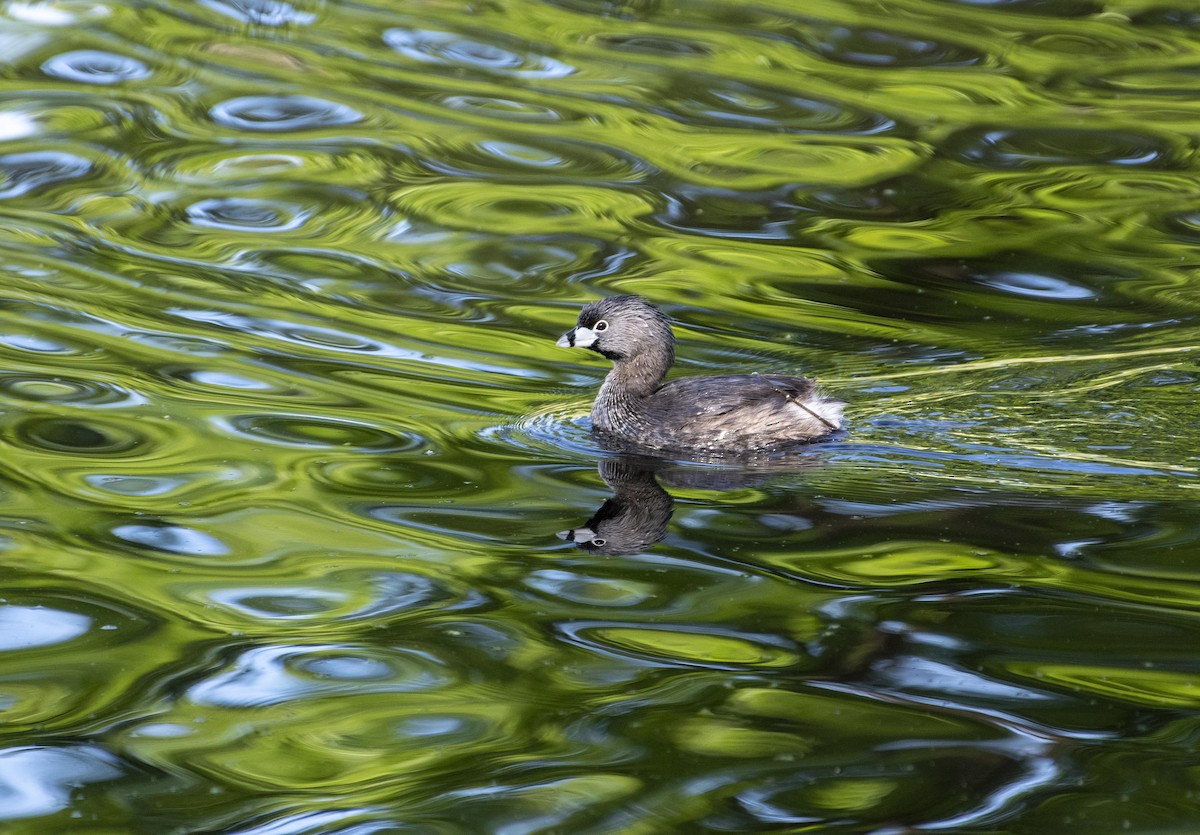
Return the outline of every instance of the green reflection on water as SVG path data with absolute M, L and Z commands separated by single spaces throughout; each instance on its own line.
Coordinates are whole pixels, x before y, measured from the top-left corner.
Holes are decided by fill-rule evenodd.
M 666 832 L 928 828 L 1012 832 L 1195 828 L 1196 401 L 1196 177 L 1195 14 L 1168 7 L 1109 8 L 1084 0 L 755 3 L 320 4 L 307 0 L 103 5 L 53 1 L 0 5 L 0 436 L 0 548 L 9 580 L 0 594 L 0 819 L 11 832 Z M 681 372 L 805 371 L 853 404 L 846 437 L 749 469 L 718 461 L 606 469 L 583 415 L 607 363 L 553 347 L 584 301 L 615 291 L 648 294 L 676 320 Z M 558 541 L 612 499 L 635 503 L 661 502 L 633 553 L 589 551 Z

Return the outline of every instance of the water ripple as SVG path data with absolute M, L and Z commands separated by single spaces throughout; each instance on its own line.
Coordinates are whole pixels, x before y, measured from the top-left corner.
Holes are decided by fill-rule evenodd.
M 416 450 L 423 445 L 424 439 L 415 433 L 390 431 L 360 422 L 307 416 L 271 414 L 255 415 L 223 416 L 213 422 L 232 434 L 256 441 L 266 441 L 276 445 L 317 449 L 337 449 L 351 451 L 379 453 L 392 453 Z
M 860 111 L 844 102 L 806 97 L 789 90 L 751 84 L 741 80 L 718 76 L 700 78 L 696 86 L 659 105 L 656 109 L 688 124 L 715 127 L 759 127 L 777 130 L 873 134 L 890 132 L 897 126 L 893 120 L 881 114 Z
M 946 43 L 927 37 L 914 37 L 897 32 L 863 27 L 839 26 L 828 29 L 820 42 L 815 45 L 815 50 L 825 58 L 841 63 L 869 67 L 932 67 L 971 66 L 984 62 L 984 56 L 977 50 L 964 45 Z
M 651 197 L 588 186 L 542 185 L 532 189 L 527 186 L 482 181 L 410 187 L 395 194 L 396 203 L 402 210 L 423 216 L 433 223 L 450 228 L 465 228 L 505 234 L 519 234 L 527 231 L 529 222 L 536 217 L 541 234 L 564 234 L 586 227 L 596 233 L 617 231 L 652 210 Z
M 597 651 L 625 656 L 664 667 L 693 666 L 711 669 L 765 669 L 794 666 L 800 658 L 797 648 L 776 636 L 746 634 L 720 628 L 673 626 L 668 628 L 643 624 L 618 624 L 603 622 L 581 622 L 559 625 L 566 639 Z
M 497 45 L 472 40 L 451 32 L 392 28 L 383 33 L 383 41 L 398 53 L 419 62 L 460 67 L 523 78 L 536 79 L 562 78 L 575 72 L 571 66 L 543 55 L 512 51 Z
M 196 505 L 216 498 L 224 493 L 268 485 L 275 479 L 270 468 L 249 462 L 191 460 L 188 469 L 164 472 L 122 472 L 99 468 L 60 467 L 55 470 L 56 479 L 67 485 L 79 495 L 102 502 L 118 501 L 127 506 L 135 500 L 147 501 L 147 506 L 161 511 Z
M 293 630 L 300 626 L 310 626 L 327 634 L 332 630 L 353 630 L 365 620 L 379 621 L 433 610 L 444 611 L 479 605 L 481 597 L 453 592 L 443 584 L 414 573 L 346 570 L 333 572 L 307 583 L 287 582 L 253 585 L 218 582 L 182 584 L 174 591 L 180 598 L 202 606 L 207 613 L 206 620 L 233 628 L 262 630 L 267 623 Z
M 7 154 L 0 157 L 0 200 L 9 199 L 27 194 L 48 185 L 83 178 L 92 171 L 93 165 L 89 160 L 65 152 L 49 151 L 28 152 Z
M 65 375 L 10 372 L 0 372 L 0 392 L 11 398 L 32 403 L 53 403 L 91 406 L 128 407 L 145 404 L 147 400 L 144 396 L 111 382 L 74 378 Z
M 89 784 L 114 780 L 123 775 L 125 770 L 112 754 L 96 746 L 60 746 L 38 745 L 0 749 L 0 794 L 4 799 L 0 820 L 20 820 L 53 815 L 69 809 L 76 794 Z
M 5 5 L 5 12 L 10 16 L 20 21 L 43 26 L 66 26 L 107 17 L 111 14 L 111 9 L 101 3 L 84 0 L 41 0 L 41 2 L 28 2 L 24 0 L 15 0 Z
M 363 115 L 352 107 L 341 103 L 301 95 L 279 96 L 261 96 L 255 95 L 231 99 L 215 105 L 209 113 L 217 124 L 242 130 L 258 132 L 289 132 L 320 129 L 352 124 L 363 120 Z
M 442 173 L 473 177 L 487 176 L 492 181 L 514 178 L 540 177 L 557 175 L 578 182 L 593 180 L 609 183 L 620 182 L 632 183 L 641 181 L 650 173 L 644 163 L 608 149 L 584 146 L 577 143 L 558 143 L 546 145 L 485 139 L 477 143 L 441 148 L 424 163 L 431 169 Z
M 17 649 L 25 649 L 63 643 L 87 634 L 92 626 L 91 620 L 84 615 L 40 607 L 31 607 L 0 603 L 0 652 L 7 652 Z
M 583 114 L 557 105 L 553 107 L 542 103 L 530 102 L 496 96 L 466 95 L 442 95 L 438 100 L 447 107 L 458 111 L 500 119 L 534 123 L 554 123 L 566 121 L 576 121 L 584 118 Z
M 697 134 L 677 139 L 678 145 L 670 160 L 658 154 L 648 158 L 692 184 L 749 190 L 775 188 L 799 181 L 832 185 L 860 185 L 888 177 L 903 175 L 920 161 L 924 151 L 910 142 L 883 140 L 843 141 L 836 143 L 798 141 L 794 138 L 763 134 L 747 137 L 735 147 L 730 147 L 726 142 Z M 674 160 L 684 155 L 690 162 L 682 168 Z
M 1075 284 L 1064 278 L 1020 272 L 999 272 L 980 280 L 985 284 L 996 289 L 1024 296 L 1053 299 L 1070 300 L 1093 298 L 1096 294 L 1088 288 Z
M 675 36 L 670 37 L 662 35 L 601 33 L 591 37 L 590 41 L 605 49 L 621 52 L 667 57 L 706 57 L 712 55 L 715 50 L 703 41 Z
M 410 456 L 396 457 L 372 456 L 370 460 L 355 460 L 317 461 L 312 463 L 310 473 L 316 482 L 339 494 L 348 494 L 378 498 L 388 495 L 403 496 L 407 498 L 448 499 L 456 495 L 474 493 L 478 490 L 477 474 L 474 468 L 428 456 L 421 458 Z
M 300 25 L 308 25 L 316 21 L 318 15 L 297 9 L 294 5 L 283 0 L 199 0 L 203 5 L 225 16 L 258 26 L 279 27 L 291 24 Z
M 41 67 L 48 75 L 66 80 L 93 84 L 106 85 L 149 78 L 152 71 L 142 62 L 130 57 L 97 50 L 78 50 L 57 55 L 47 60 Z
M 94 456 L 100 458 L 146 456 L 159 446 L 159 442 L 147 433 L 136 429 L 124 422 L 118 423 L 97 420 L 93 418 L 82 419 L 43 417 L 30 417 L 18 422 L 12 429 L 15 440 L 26 449 L 79 456 Z
M 160 522 L 152 523 L 122 524 L 114 526 L 111 530 L 112 535 L 123 541 L 133 545 L 171 554 L 205 557 L 229 555 L 231 548 L 213 535 L 181 525 Z
M 115 674 L 122 669 L 144 671 L 149 668 L 144 656 L 147 644 L 162 638 L 155 616 L 127 603 L 117 603 L 96 594 L 70 588 L 10 588 L 0 603 L 0 621 L 5 636 L 0 640 L 0 711 L 8 728 L 60 728 L 106 712 L 114 701 L 120 702 L 123 688 Z
M 266 647 L 247 650 L 232 661 L 226 669 L 189 688 L 187 698 L 196 704 L 229 707 L 258 707 L 305 700 L 340 693 L 408 693 L 441 689 L 453 680 L 448 672 L 432 659 L 420 652 L 400 649 L 387 650 L 342 644 L 325 644 L 309 646 Z
M 1167 167 L 1175 165 L 1176 151 L 1170 142 L 1161 138 L 1129 132 L 1064 129 L 1014 129 L 965 132 L 956 142 L 958 154 L 965 162 L 1000 169 L 1052 165 L 1087 165 L 1104 164 L 1128 166 L 1153 166 Z
M 200 201 L 188 207 L 186 213 L 189 222 L 199 226 L 236 231 L 274 232 L 294 230 L 303 225 L 310 212 L 299 207 L 262 200 L 242 198 L 215 198 Z
M 580 460 L 588 460 L 603 452 L 591 432 L 590 418 L 585 413 L 570 415 L 556 408 L 551 410 L 527 415 L 518 422 L 484 429 L 480 434 L 490 443 L 500 443 L 522 453 L 567 454 Z

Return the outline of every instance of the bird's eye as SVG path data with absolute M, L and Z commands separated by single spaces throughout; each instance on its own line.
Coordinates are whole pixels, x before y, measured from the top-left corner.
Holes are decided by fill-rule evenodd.
M 601 332 L 607 330 L 608 324 L 606 320 L 600 320 L 593 326 L 593 331 L 597 332 Z
M 591 540 L 591 544 L 597 547 L 602 547 L 606 545 L 607 541 L 602 538 L 594 538 Z

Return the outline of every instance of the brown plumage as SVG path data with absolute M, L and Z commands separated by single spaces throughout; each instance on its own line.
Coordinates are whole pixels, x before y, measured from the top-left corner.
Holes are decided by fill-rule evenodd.
M 741 452 L 777 448 L 822 438 L 841 428 L 844 404 L 823 394 L 809 378 L 771 374 L 751 374 L 682 378 L 663 384 L 664 377 L 674 361 L 674 339 L 668 318 L 641 296 L 623 295 L 602 299 L 583 307 L 576 326 L 557 341 L 559 346 L 589 348 L 612 360 L 615 366 L 603 383 L 591 410 L 594 430 L 651 449 Z

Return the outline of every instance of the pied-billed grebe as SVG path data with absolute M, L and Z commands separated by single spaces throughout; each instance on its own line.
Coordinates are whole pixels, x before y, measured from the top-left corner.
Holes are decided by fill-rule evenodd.
M 618 295 L 593 302 L 582 309 L 575 327 L 558 339 L 558 346 L 589 348 L 612 360 L 615 366 L 603 382 L 591 411 L 594 430 L 647 447 L 664 450 L 731 452 L 771 449 L 818 439 L 841 428 L 844 404 L 823 394 L 809 378 L 771 374 L 756 374 L 680 378 L 663 385 L 663 380 L 674 361 L 674 339 L 668 319 L 646 299 L 635 295 Z

